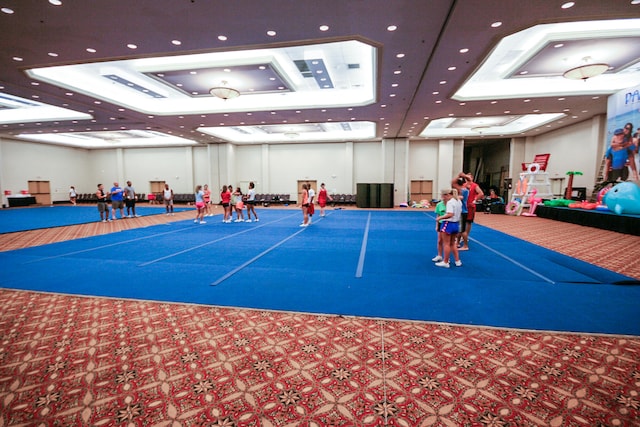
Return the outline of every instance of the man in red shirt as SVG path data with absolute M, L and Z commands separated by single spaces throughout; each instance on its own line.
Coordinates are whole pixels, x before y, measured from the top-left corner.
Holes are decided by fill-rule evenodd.
M 466 185 L 469 191 L 469 194 L 467 200 L 467 211 L 466 226 L 464 231 L 461 236 L 461 240 L 462 246 L 459 250 L 468 250 L 468 240 L 470 231 L 475 218 L 476 208 L 476 200 L 482 200 L 484 197 L 484 193 L 478 184 L 474 182 L 473 174 L 469 173 L 463 175 L 467 181 Z

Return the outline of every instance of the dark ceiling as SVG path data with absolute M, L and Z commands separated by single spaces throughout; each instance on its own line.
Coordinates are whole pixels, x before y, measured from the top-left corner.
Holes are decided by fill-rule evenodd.
M 560 100 L 555 96 L 533 99 L 526 103 L 521 99 L 508 99 L 461 102 L 451 99 L 452 95 L 483 61 L 498 41 L 510 34 L 540 23 L 640 17 L 640 6 L 631 0 L 576 0 L 574 7 L 562 9 L 563 1 L 541 0 L 530 1 L 514 0 L 262 0 L 62 0 L 62 5 L 54 5 L 46 0 L 0 0 L 0 7 L 13 9 L 13 13 L 0 13 L 0 92 L 89 113 L 95 120 L 81 124 L 67 122 L 16 123 L 0 125 L 0 136 L 33 130 L 43 131 L 147 129 L 169 132 L 203 143 L 212 143 L 211 137 L 194 130 L 202 125 L 218 126 L 222 114 L 200 114 L 182 117 L 148 115 L 107 103 L 95 104 L 95 99 L 44 83 L 35 84 L 23 71 L 33 67 L 181 53 L 264 47 L 274 44 L 299 44 L 322 39 L 353 37 L 367 39 L 380 46 L 378 98 L 376 103 L 364 107 L 286 111 L 234 112 L 224 116 L 225 125 L 255 125 L 266 124 L 360 120 L 377 122 L 377 139 L 383 138 L 383 128 L 389 138 L 417 136 L 432 119 L 450 117 L 499 116 L 508 111 L 512 114 L 565 111 L 573 119 L 552 123 L 544 132 L 581 121 L 606 112 L 606 96 L 575 96 Z M 277 36 L 267 36 L 267 30 L 276 30 Z M 320 31 L 320 25 L 328 25 L 328 31 Z M 137 45 L 135 51 L 126 46 L 131 43 Z M 387 29 L 390 25 L 398 26 L 394 32 Z M 494 28 L 491 24 L 498 21 L 503 24 Z M 180 40 L 180 45 L 173 45 L 171 40 Z M 470 50 L 464 54 L 459 52 L 463 47 Z M 218 40 L 223 33 L 228 40 Z

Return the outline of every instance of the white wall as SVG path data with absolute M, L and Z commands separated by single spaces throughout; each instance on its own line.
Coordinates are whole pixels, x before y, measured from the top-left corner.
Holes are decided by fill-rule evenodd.
M 601 160 L 604 154 L 603 141 L 602 137 L 605 124 L 605 116 L 598 116 L 589 120 L 532 138 L 527 138 L 524 147 L 524 162 L 530 162 L 536 154 L 551 153 L 547 170 L 550 178 L 556 178 L 567 177 L 566 172 L 571 171 L 579 171 L 584 175 L 574 175 L 573 187 L 586 187 L 589 195 L 595 183 L 596 177 Z M 521 169 L 519 163 L 514 166 L 514 171 L 519 173 Z M 564 179 L 563 188 L 566 187 L 568 179 Z
M 191 193 L 196 184 L 209 184 L 215 201 L 219 201 L 219 189 L 225 184 L 242 185 L 245 192 L 249 181 L 255 181 L 257 193 L 284 193 L 296 197 L 298 180 L 314 180 L 325 183 L 331 193 L 355 194 L 358 183 L 394 183 L 396 204 L 405 201 L 410 180 L 434 180 L 434 193 L 450 185 L 452 176 L 462 169 L 464 141 L 460 140 L 412 141 L 391 139 L 380 142 L 346 142 L 303 144 L 295 143 L 251 145 L 215 144 L 206 146 L 97 150 L 87 150 L 4 139 L 0 139 L 0 191 L 9 190 L 16 192 L 27 188 L 28 180 L 47 180 L 51 182 L 53 201 L 67 201 L 68 187 L 73 184 L 80 193 L 93 193 L 98 182 L 109 186 L 113 181 L 125 182 L 130 179 L 139 193 L 150 192 L 149 181 L 168 181 L 176 193 Z M 605 117 L 599 117 L 536 137 L 515 138 L 511 141 L 509 163 L 512 177 L 517 178 L 521 161 L 532 161 L 534 154 L 550 152 L 549 172 L 552 177 L 565 175 L 567 171 L 581 171 L 584 175 L 574 177 L 574 186 L 592 188 L 604 148 Z
M 69 148 L 66 147 L 10 140 L 0 139 L 0 189 L 3 195 L 2 205 L 8 205 L 3 191 L 8 190 L 15 194 L 28 189 L 28 181 L 35 180 L 49 181 L 52 194 L 52 200 L 68 200 L 68 189 L 73 184 L 78 192 L 86 192 L 93 191 L 91 176 L 91 160 L 92 154 L 89 150 Z

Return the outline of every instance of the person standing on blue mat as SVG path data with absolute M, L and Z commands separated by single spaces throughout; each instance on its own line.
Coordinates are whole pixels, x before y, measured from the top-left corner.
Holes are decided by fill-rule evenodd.
M 256 196 L 255 188 L 255 184 L 252 182 L 250 182 L 246 201 L 245 201 L 247 212 L 247 218 L 246 222 L 252 222 L 251 213 L 253 213 L 255 222 L 260 221 L 255 210 L 255 194 Z
M 134 187 L 132 185 L 131 181 L 127 181 L 127 185 L 124 189 L 125 204 L 126 208 L 127 216 L 129 218 L 136 217 L 140 217 L 136 213 L 135 207 L 137 198 Z
M 434 262 L 441 262 L 443 259 L 443 250 L 444 242 L 443 235 L 441 232 L 441 228 L 444 220 L 436 220 L 437 244 L 437 255 L 431 260 Z M 446 205 L 444 199 L 444 195 L 447 191 L 442 191 L 440 201 L 436 205 L 434 211 L 436 218 L 441 217 L 446 213 Z
M 446 210 L 445 214 L 437 217 L 437 221 L 443 220 L 441 231 L 443 239 L 443 260 L 435 263 L 436 267 L 450 268 L 449 261 L 452 253 L 456 266 L 462 266 L 462 262 L 459 258 L 459 254 L 456 239 L 459 232 L 459 223 L 462 213 L 462 203 L 459 198 L 458 193 L 456 189 L 452 189 L 444 192 L 443 197 L 446 203 Z
M 467 204 L 469 193 L 467 186 L 467 179 L 464 173 L 461 172 L 453 179 L 452 184 L 453 189 L 457 190 L 458 198 L 462 203 L 461 209 L 462 209 L 459 227 L 459 233 L 457 237 L 457 242 L 459 248 L 463 245 L 462 236 L 466 230 L 468 209 L 467 211 Z
M 163 192 L 163 198 L 167 216 L 171 215 L 172 217 L 174 214 L 174 194 L 168 183 L 165 183 L 165 186 Z
M 118 182 L 114 182 L 110 192 L 111 196 L 112 205 L 111 210 L 112 216 L 112 220 L 116 220 L 116 210 L 118 209 L 120 212 L 120 219 L 124 219 L 124 190 L 120 187 Z
M 197 214 L 194 223 L 206 224 L 206 221 L 204 221 L 205 204 L 204 199 L 204 193 L 202 185 L 197 185 L 195 189 L 195 206 L 197 210 Z
M 98 184 L 96 193 L 97 201 L 97 208 L 99 212 L 100 216 L 101 222 L 105 222 L 109 221 L 109 214 L 110 216 L 109 210 L 107 193 L 105 193 L 103 184 Z

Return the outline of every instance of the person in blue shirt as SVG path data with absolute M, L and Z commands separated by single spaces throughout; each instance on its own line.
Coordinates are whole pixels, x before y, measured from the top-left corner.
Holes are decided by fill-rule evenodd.
M 124 190 L 120 187 L 118 182 L 114 182 L 112 187 L 110 191 L 112 204 L 112 220 L 116 220 L 116 210 L 119 209 L 120 213 L 120 219 L 124 219 Z
M 613 182 L 619 180 L 626 181 L 628 177 L 628 170 L 627 165 L 632 168 L 634 180 L 638 180 L 638 174 L 634 159 L 634 150 L 635 146 L 631 143 L 625 141 L 624 129 L 620 128 L 615 130 L 611 143 L 605 154 L 604 181 Z

